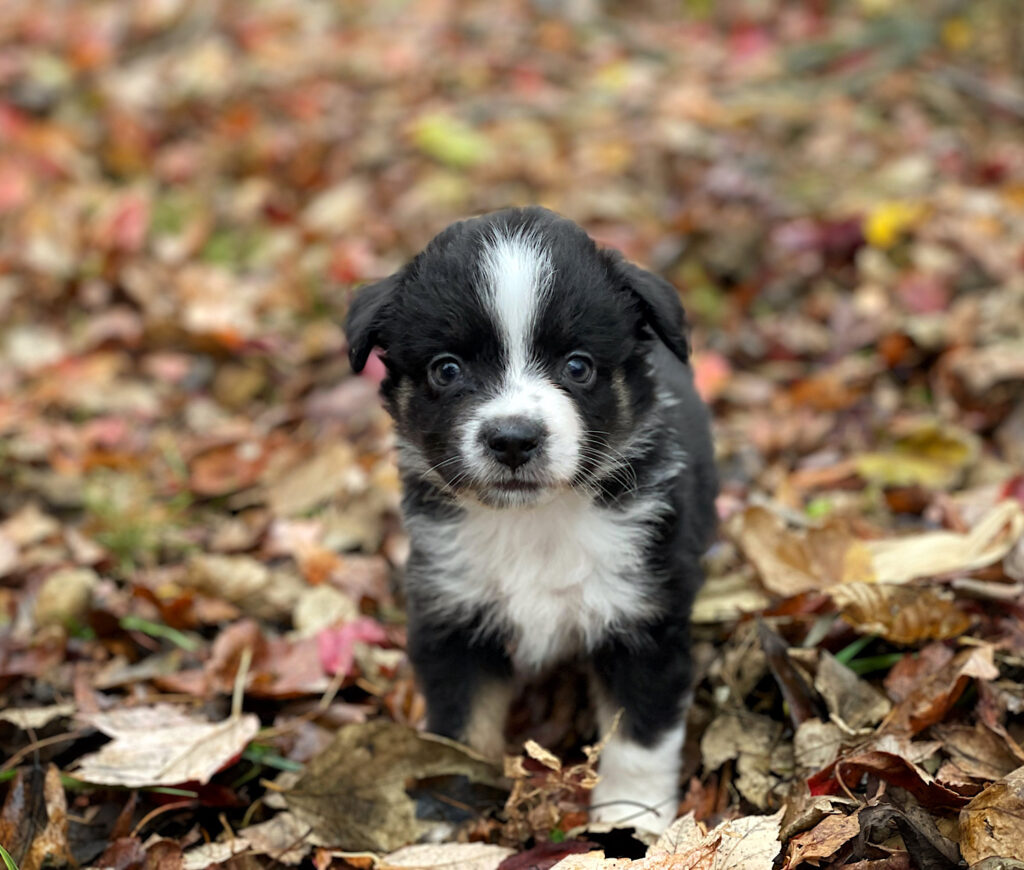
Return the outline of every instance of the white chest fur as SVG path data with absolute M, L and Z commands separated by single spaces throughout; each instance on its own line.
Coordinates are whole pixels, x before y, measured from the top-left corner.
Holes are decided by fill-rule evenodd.
M 650 611 L 649 585 L 643 574 L 643 550 L 661 506 L 657 500 L 641 501 L 623 509 L 602 508 L 577 493 L 566 493 L 545 504 L 527 508 L 499 509 L 471 506 L 458 521 L 439 523 L 418 521 L 410 525 L 416 544 L 431 556 L 434 570 L 430 578 L 442 610 L 466 613 L 483 611 L 491 626 L 508 632 L 516 664 L 523 669 L 537 669 L 577 650 L 592 648 L 619 624 L 642 617 Z

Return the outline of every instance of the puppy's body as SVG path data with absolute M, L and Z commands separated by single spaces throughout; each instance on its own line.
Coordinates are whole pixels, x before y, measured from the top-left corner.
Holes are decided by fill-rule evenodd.
M 706 411 L 693 387 L 681 308 L 672 286 L 596 247 L 579 227 L 540 208 L 495 213 L 448 228 L 401 272 L 357 296 L 348 323 L 353 366 L 360 370 L 372 346 L 381 346 L 389 375 L 381 389 L 397 427 L 406 524 L 413 544 L 407 571 L 410 654 L 426 697 L 430 730 L 469 741 L 485 752 L 500 752 L 512 677 L 576 659 L 589 663 L 601 727 L 608 728 L 620 708 L 624 719 L 603 753 L 591 811 L 599 818 L 660 830 L 673 818 L 690 673 L 689 612 L 701 578 L 699 560 L 714 526 L 715 477 Z

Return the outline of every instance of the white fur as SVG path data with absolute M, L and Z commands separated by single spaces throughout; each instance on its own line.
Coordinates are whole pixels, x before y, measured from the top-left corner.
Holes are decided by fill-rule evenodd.
M 515 378 L 520 376 L 529 366 L 531 333 L 542 298 L 550 291 L 553 275 L 550 257 L 534 234 L 521 231 L 510 235 L 498 232 L 488 242 L 481 256 L 481 263 L 485 285 L 482 289 L 503 339 L 508 359 L 508 373 Z
M 416 544 L 434 558 L 432 573 L 422 581 L 433 585 L 438 611 L 456 618 L 478 612 L 483 605 L 492 622 L 484 627 L 503 631 L 509 636 L 514 662 L 523 669 L 535 670 L 578 651 L 591 650 L 619 625 L 650 615 L 652 608 L 642 569 L 643 550 L 657 516 L 667 507 L 660 499 L 639 500 L 622 509 L 599 507 L 582 494 L 566 489 L 542 504 L 500 510 L 470 503 L 460 518 L 446 522 L 413 516 L 408 523 Z
M 572 479 L 578 466 L 583 425 L 575 406 L 568 395 L 544 379 L 527 375 L 517 380 L 507 379 L 498 396 L 481 404 L 464 423 L 461 441 L 462 453 L 471 467 L 483 478 L 501 468 L 495 461 L 486 455 L 479 437 L 480 429 L 485 423 L 513 417 L 523 417 L 541 422 L 547 432 L 541 457 L 542 466 L 533 473 L 540 473 L 546 482 L 565 483 Z
M 657 833 L 663 832 L 675 818 L 678 804 L 678 781 L 681 764 L 681 752 L 685 739 L 685 719 L 649 748 L 621 735 L 621 729 L 611 736 L 600 755 L 598 784 L 591 793 L 591 819 L 599 822 L 633 826 Z
M 500 334 L 505 354 L 505 367 L 500 385 L 494 397 L 478 406 L 464 424 L 461 441 L 463 455 L 478 477 L 486 478 L 501 470 L 480 444 L 479 431 L 485 423 L 520 417 L 541 423 L 547 433 L 539 464 L 530 476 L 541 475 L 545 482 L 569 482 L 578 467 L 583 424 L 571 398 L 538 371 L 532 359 L 531 338 L 538 311 L 545 296 L 550 292 L 554 274 L 549 255 L 535 235 L 521 231 L 513 234 L 497 233 L 488 241 L 481 258 L 483 284 L 481 291 Z

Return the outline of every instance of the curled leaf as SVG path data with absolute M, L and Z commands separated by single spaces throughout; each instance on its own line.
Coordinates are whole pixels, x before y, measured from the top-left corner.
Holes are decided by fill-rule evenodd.
M 840 609 L 845 620 L 863 634 L 877 634 L 895 643 L 912 644 L 925 640 L 940 640 L 957 637 L 969 628 L 972 620 L 947 596 L 934 589 L 884 584 L 850 583 L 836 586 L 829 590 L 829 594 Z

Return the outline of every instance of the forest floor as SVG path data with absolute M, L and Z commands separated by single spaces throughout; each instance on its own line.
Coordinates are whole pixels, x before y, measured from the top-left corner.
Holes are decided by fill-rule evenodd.
M 1014 0 L 598 4 L 494 2 L 347 3 L 5 0 L 0 16 L 0 843 L 19 870 L 66 865 L 169 870 L 232 866 L 549 868 L 723 868 L 1023 866 L 1024 796 L 1024 32 Z M 584 829 L 592 734 L 576 679 L 563 673 L 523 694 L 510 724 L 506 771 L 421 734 L 423 706 L 404 655 L 403 609 L 394 583 L 406 555 L 389 423 L 376 398 L 375 375 L 351 376 L 340 326 L 352 286 L 389 273 L 455 217 L 528 201 L 550 206 L 678 285 L 694 328 L 696 378 L 714 413 L 721 478 L 721 528 L 695 614 L 697 673 L 678 823 L 659 845 Z

